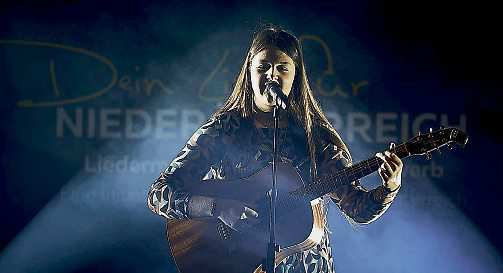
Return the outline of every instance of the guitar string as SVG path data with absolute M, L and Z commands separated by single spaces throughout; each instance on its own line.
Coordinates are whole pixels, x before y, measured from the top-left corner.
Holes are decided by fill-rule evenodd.
M 374 172 L 373 167 L 377 167 L 376 165 L 380 165 L 383 160 L 377 157 L 373 157 L 373 158 L 362 161 L 352 166 L 348 167 L 333 174 L 331 174 L 317 178 L 311 186 L 317 187 L 321 186 L 325 188 L 329 186 L 334 182 L 350 182 L 366 176 Z M 407 150 L 406 143 L 401 144 L 396 146 L 392 149 L 390 149 L 394 154 L 404 153 L 404 157 L 410 155 L 409 151 Z M 448 143 L 444 143 L 443 145 L 438 145 L 438 142 L 446 142 L 434 139 L 436 140 L 430 141 L 434 144 L 432 145 L 438 148 Z M 367 169 L 370 172 L 366 173 Z
M 369 174 L 373 173 L 372 166 L 380 164 L 381 159 L 377 157 L 373 157 L 373 158 L 362 161 L 354 165 L 339 171 L 334 174 L 331 174 L 317 178 L 313 183 L 307 187 L 317 187 L 321 186 L 324 188 L 330 185 L 334 182 L 344 182 L 344 178 L 349 182 L 354 181 Z M 405 145 L 405 143 L 395 146 L 391 151 L 396 154 L 401 153 L 409 154 Z M 360 173 L 363 175 L 358 178 L 354 175 L 359 175 Z M 369 173 L 365 173 L 366 169 L 370 171 Z
M 325 176 L 314 181 L 315 182 L 309 186 L 322 186 L 322 190 L 332 184 L 335 179 L 336 183 L 345 178 L 350 181 L 356 180 L 358 178 L 352 178 L 350 177 L 360 173 L 363 174 L 360 178 L 370 174 L 374 172 L 372 167 L 378 165 L 383 160 L 377 157 L 373 157 L 373 158 L 362 161 L 346 169 L 341 170 L 333 174 Z M 389 150 L 398 155 L 403 153 L 403 158 L 411 155 L 407 148 L 406 143 L 402 143 Z M 447 141 L 435 140 L 431 141 L 435 147 L 439 148 L 447 143 L 453 141 Z M 290 195 L 290 198 L 297 200 L 304 199 L 309 196 Z M 291 207 L 291 204 L 285 204 L 284 200 L 278 200 L 279 205 L 282 206 Z M 438 142 L 444 142 L 443 145 L 438 145 Z M 371 171 L 367 174 L 365 173 L 366 169 L 367 170 Z M 320 197 L 316 195 L 313 197 L 317 198 Z M 311 192 L 304 192 L 308 194 Z M 310 199 L 315 199 L 311 197 Z M 352 175 L 348 175 L 348 173 Z
M 377 157 L 373 157 L 373 158 L 362 161 L 352 166 L 346 168 L 333 174 L 328 175 L 321 178 L 319 180 L 324 179 L 322 180 L 343 176 L 350 177 L 356 175 L 354 174 L 364 173 L 365 170 L 371 170 L 373 173 L 371 165 L 370 167 L 371 163 L 373 167 L 375 164 L 379 164 L 381 159 Z M 394 148 L 392 152 L 396 154 L 397 153 L 405 152 L 406 150 L 403 143 L 398 146 Z M 315 183 L 319 182 L 321 181 L 315 181 Z M 368 166 L 363 166 L 366 165 Z

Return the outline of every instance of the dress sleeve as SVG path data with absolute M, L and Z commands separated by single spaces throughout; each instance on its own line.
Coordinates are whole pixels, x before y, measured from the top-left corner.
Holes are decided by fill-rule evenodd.
M 343 213 L 353 221 L 359 224 L 369 224 L 378 218 L 388 209 L 395 197 L 398 191 L 390 192 L 382 185 L 379 186 L 369 191 L 360 185 L 360 181 L 356 180 L 349 185 L 337 187 L 334 192 L 330 193 L 330 197 Z M 345 151 L 332 144 L 328 144 L 322 151 L 322 157 L 320 163 L 320 173 L 321 175 L 333 172 L 339 169 L 351 166 L 351 160 L 349 154 Z
M 192 197 L 190 193 L 184 190 L 186 186 L 193 183 L 200 183 L 206 173 L 212 169 L 212 164 L 219 161 L 223 154 L 222 147 L 223 136 L 230 125 L 228 114 L 225 113 L 219 116 L 211 118 L 197 130 L 167 167 L 159 176 L 150 187 L 147 199 L 148 206 L 153 212 L 169 219 L 184 219 L 191 218 L 191 204 L 198 208 L 211 206 L 212 200 L 208 198 L 197 196 Z M 197 203 L 193 201 L 197 199 Z

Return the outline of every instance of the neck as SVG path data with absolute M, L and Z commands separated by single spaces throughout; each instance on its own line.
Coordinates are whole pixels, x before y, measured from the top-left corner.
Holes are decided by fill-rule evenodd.
M 274 128 L 274 124 L 273 111 L 267 112 L 265 112 L 255 107 L 254 106 L 252 115 L 254 121 L 255 127 L 260 128 Z M 277 113 L 279 118 L 278 125 L 279 128 L 283 128 L 288 126 L 288 114 L 283 110 L 279 110 Z

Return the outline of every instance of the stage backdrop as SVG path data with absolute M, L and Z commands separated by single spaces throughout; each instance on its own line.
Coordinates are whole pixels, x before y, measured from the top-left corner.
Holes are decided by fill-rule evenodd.
M 311 3 L 276 5 L 267 2 L 243 5 L 239 3 L 183 5 L 179 2 L 150 4 L 109 4 L 69 1 L 62 4 L 9 6 L 3 13 L 0 41 L 2 160 L 0 193 L 1 239 L 0 272 L 175 272 L 165 235 L 165 220 L 149 211 L 145 202 L 149 187 L 190 136 L 226 98 L 241 66 L 254 30 L 262 23 L 273 23 L 291 30 L 301 40 L 311 85 L 326 114 L 348 145 L 356 162 L 387 148 L 390 142 L 399 143 L 439 125 L 458 128 L 468 133 L 470 140 L 466 148 L 434 153 L 431 161 L 421 157 L 404 159 L 403 186 L 395 202 L 383 216 L 368 226 L 352 227 L 333 204 L 328 211 L 335 267 L 340 272 L 502 272 L 501 241 L 495 232 L 503 226 L 495 222 L 501 187 L 493 176 L 501 144 L 488 133 L 489 120 L 502 112 L 494 97 L 481 95 L 478 83 L 449 78 L 450 68 L 435 57 L 434 45 L 422 40 L 412 44 L 399 41 L 392 32 L 401 21 L 386 20 L 387 14 L 371 3 L 320 5 Z M 380 184 L 379 175 L 375 174 L 361 180 L 365 187 L 372 188 Z

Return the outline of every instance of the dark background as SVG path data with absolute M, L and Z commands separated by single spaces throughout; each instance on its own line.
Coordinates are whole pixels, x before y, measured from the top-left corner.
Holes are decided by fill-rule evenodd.
M 315 35 L 327 43 L 334 61 L 335 75 L 326 84 L 339 84 L 348 91 L 349 83 L 366 79 L 368 84 L 357 97 L 319 97 L 325 110 L 342 114 L 358 111 L 373 115 L 380 112 L 408 113 L 412 117 L 423 113 L 448 114 L 455 126 L 460 115 L 466 115 L 466 130 L 471 139 L 466 148 L 434 155 L 434 162 L 444 167 L 443 178 L 427 177 L 425 185 L 404 178 L 403 199 L 375 224 L 359 232 L 356 238 L 361 246 L 381 242 L 364 255 L 374 256 L 353 260 L 348 252 L 358 253 L 359 247 L 347 250 L 344 239 L 337 239 L 353 231 L 344 229 L 345 221 L 334 220 L 336 233 L 334 246 L 336 266 L 341 272 L 361 272 L 361 261 L 373 265 L 394 260 L 395 265 L 387 272 L 417 272 L 425 268 L 444 273 L 452 268 L 441 264 L 466 264 L 466 268 L 495 273 L 502 269 L 503 236 L 498 235 L 503 226 L 499 220 L 502 185 L 498 174 L 502 144 L 497 133 L 502 112 L 500 18 L 496 4 L 447 2 L 332 1 L 328 2 L 256 1 L 252 3 L 179 1 L 166 2 L 46 1 L 39 3 L 21 1 L 0 4 L 0 71 L 1 142 L 0 199 L 1 205 L 0 272 L 172 272 L 163 231 L 163 220 L 146 210 L 145 197 L 149 186 L 160 170 L 133 174 L 89 173 L 84 170 L 87 158 L 97 159 L 102 154 L 149 160 L 153 158 L 168 163 L 188 136 L 181 132 L 168 141 L 146 137 L 140 139 L 56 136 L 55 122 L 58 108 L 71 113 L 77 109 L 135 109 L 197 109 L 208 116 L 221 100 L 200 98 L 199 84 L 217 65 L 224 48 L 229 55 L 225 66 L 207 86 L 210 97 L 223 93 L 237 74 L 252 34 L 259 24 L 272 23 L 285 27 L 298 35 Z M 87 59 L 52 47 L 21 45 L 20 41 L 35 41 L 87 49 L 106 57 L 113 62 L 119 77 L 129 75 L 134 79 L 153 78 L 160 79 L 169 86 L 169 91 L 149 93 L 118 89 L 118 83 L 106 94 L 95 99 L 78 103 L 45 107 L 24 107 L 17 102 L 27 99 L 44 100 L 52 97 L 48 60 L 55 60 L 59 85 L 70 98 L 89 93 L 87 86 L 104 86 L 109 80 L 110 70 Z M 469 251 L 471 243 L 458 235 L 457 230 L 444 228 L 445 234 L 433 232 L 419 222 L 423 217 L 432 217 L 432 222 L 465 225 L 468 233 L 480 234 L 480 243 L 487 252 Z M 303 46 L 312 86 L 326 62 L 319 47 L 308 41 Z M 387 144 L 356 138 L 348 143 L 356 160 L 361 160 L 380 149 L 385 149 Z M 441 254 L 443 236 L 453 236 L 457 243 L 449 245 L 452 255 L 428 265 L 426 252 Z M 386 240 L 382 238 L 406 238 L 410 236 L 424 244 L 413 250 L 406 248 L 407 242 Z M 386 233 L 388 223 L 393 223 L 403 235 Z M 420 157 L 403 162 L 423 166 L 429 163 Z M 399 230 L 401 219 L 418 230 Z M 493 261 L 485 267 L 470 267 L 485 260 L 478 254 Z M 407 264 L 408 259 L 418 261 L 423 267 Z M 336 126 L 346 140 L 345 130 Z M 422 194 L 437 193 L 431 199 Z M 413 253 L 406 259 L 401 259 L 404 253 Z M 433 122 L 420 129 L 441 124 Z M 92 194 L 86 195 L 86 189 L 93 189 Z

